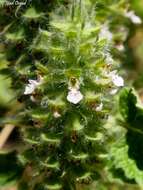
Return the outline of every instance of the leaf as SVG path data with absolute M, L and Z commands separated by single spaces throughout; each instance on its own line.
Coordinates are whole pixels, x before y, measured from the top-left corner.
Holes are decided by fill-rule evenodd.
M 60 144 L 60 137 L 59 139 L 57 134 L 57 136 L 53 136 L 51 133 L 51 135 L 47 135 L 43 133 L 42 135 L 41 133 L 41 140 L 48 143 L 55 144 Z
M 64 32 L 68 31 L 69 27 L 70 29 L 70 24 L 67 25 L 67 23 L 61 22 L 51 22 L 51 25 L 52 27 Z
M 128 144 L 129 148 L 128 152 L 130 157 L 131 158 L 135 160 L 137 165 L 139 169 L 143 170 L 143 128 L 143 107 L 140 102 L 139 97 L 138 97 L 133 89 L 132 89 L 127 88 L 123 89 L 120 95 L 120 101 L 119 99 L 120 106 L 119 104 L 120 110 L 120 112 L 124 120 L 124 124 L 127 129 L 126 139 Z
M 129 149 L 128 152 L 130 157 L 135 160 L 137 165 L 139 169 L 143 170 L 143 158 L 142 160 L 143 156 L 143 134 L 141 134 L 134 132 L 130 130 L 127 133 L 126 137 L 127 139 L 127 144 L 129 145 Z
M 8 153 L 0 152 L 0 186 L 6 185 L 10 185 L 11 183 L 15 183 L 21 176 L 23 168 L 22 170 L 22 168 L 18 163 L 17 161 L 16 152 L 12 152 Z
M 37 36 L 34 40 L 32 46 L 32 48 L 38 51 L 45 52 L 47 52 L 49 47 L 49 41 L 51 34 L 51 33 L 45 30 L 40 30 L 40 31 Z
M 46 189 L 49 190 L 60 190 L 62 188 L 61 184 L 57 184 L 59 183 L 55 184 L 50 184 L 45 186 Z
M 132 121 L 136 114 L 136 109 L 135 104 L 137 103 L 136 96 L 133 94 L 132 89 L 128 88 L 124 88 L 121 92 L 120 94 L 119 105 L 120 112 L 125 121 L 129 122 L 133 122 Z
M 37 60 L 35 64 L 37 68 L 41 73 L 46 74 L 48 74 L 49 73 L 48 68 L 44 65 L 43 65 L 39 62 Z
M 110 154 L 111 155 L 111 159 L 112 163 L 111 162 L 112 167 L 112 171 L 115 178 L 115 173 L 117 174 L 116 177 L 117 177 L 126 182 L 131 183 L 135 182 L 141 185 L 143 184 L 143 172 L 140 170 L 138 168 L 135 161 L 129 157 L 128 152 L 129 147 L 126 143 L 126 141 L 125 137 L 123 137 L 113 145 L 112 146 Z
M 90 180 L 91 173 L 87 172 L 85 173 L 79 177 L 78 176 L 77 181 Z
M 47 121 L 47 120 L 49 117 L 49 112 L 48 114 L 47 110 L 41 109 L 36 109 L 32 111 L 28 114 L 31 114 L 32 118 L 37 119 L 35 120 L 40 120 Z
M 6 39 L 12 41 L 13 42 L 20 41 L 24 39 L 24 31 L 25 30 L 21 29 L 17 31 L 12 33 L 7 33 L 6 35 Z
M 120 96 L 119 104 L 120 112 L 125 121 L 129 123 L 132 126 L 137 128 L 141 130 L 143 130 L 142 126 L 141 128 L 143 121 L 143 106 L 138 96 L 135 91 L 135 90 L 129 88 L 125 88 L 121 91 Z
M 9 79 L 5 77 L 0 75 L 0 106 L 4 106 L 9 107 L 12 103 L 12 101 L 11 101 L 14 96 L 14 94 L 10 88 L 9 89 L 10 85 L 10 81 Z
M 45 167 L 44 168 L 52 169 L 57 170 L 59 170 L 59 162 L 46 163 L 42 162 L 41 161 L 41 165 Z
M 84 160 L 86 160 L 88 158 L 88 154 L 82 153 L 78 154 L 74 154 L 76 155 L 72 154 L 70 155 L 71 159 L 76 160 L 81 160 L 79 161 Z
M 27 9 L 24 15 L 23 16 L 28 19 L 39 19 L 42 15 L 43 17 L 43 13 L 39 13 L 35 10 L 37 9 L 35 9 L 31 7 L 32 8 Z

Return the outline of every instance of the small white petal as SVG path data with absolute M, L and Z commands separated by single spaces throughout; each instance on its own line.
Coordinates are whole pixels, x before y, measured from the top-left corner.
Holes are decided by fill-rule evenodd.
M 31 84 L 28 84 L 25 88 L 24 95 L 32 94 L 35 89 L 35 85 Z
M 112 40 L 113 36 L 112 34 L 109 30 L 108 26 L 105 24 L 102 26 L 102 28 L 99 34 L 99 38 L 103 39 L 104 38 L 110 41 Z
M 115 70 L 106 75 L 109 77 L 110 77 L 114 85 L 118 87 L 124 86 L 124 81 L 122 77 L 117 74 L 117 70 Z
M 77 90 L 73 89 L 75 90 L 70 90 L 68 93 L 67 100 L 72 103 L 75 104 L 79 103 L 83 98 L 83 96 L 79 90 Z
M 56 111 L 55 111 L 53 115 L 56 119 L 57 118 L 61 117 L 61 114 Z
M 136 15 L 135 15 L 134 11 L 130 11 L 125 14 L 125 16 L 131 20 L 134 24 L 141 24 L 142 22 L 141 18 Z
M 121 44 L 117 44 L 115 47 L 120 51 L 124 51 L 125 49 L 123 45 Z
M 97 108 L 96 106 L 96 111 L 101 111 L 103 108 L 103 103 L 101 103 Z
M 29 84 L 30 84 L 34 86 L 37 86 L 39 83 L 35 80 L 28 79 L 30 80 L 28 80 Z
M 112 78 L 112 80 L 115 86 L 119 87 L 124 86 L 124 81 L 122 77 L 117 75 L 114 75 Z
M 110 92 L 111 95 L 113 95 L 117 93 L 118 89 L 112 89 Z
M 36 101 L 35 97 L 31 95 L 30 98 L 32 102 L 36 102 Z
M 28 79 L 29 84 L 27 84 L 25 88 L 24 95 L 28 95 L 33 93 L 37 86 L 38 86 L 42 83 L 42 79 L 39 81 L 29 79 L 29 81 Z

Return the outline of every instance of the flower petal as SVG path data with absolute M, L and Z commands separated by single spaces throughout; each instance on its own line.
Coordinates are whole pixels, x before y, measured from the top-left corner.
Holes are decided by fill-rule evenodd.
M 118 89 L 112 89 L 110 92 L 111 95 L 115 95 L 117 93 Z
M 103 108 L 103 103 L 101 103 L 97 108 L 96 106 L 96 111 L 101 111 Z
M 31 84 L 28 84 L 25 88 L 24 95 L 32 94 L 35 89 L 35 85 Z
M 68 92 L 67 100 L 72 103 L 75 104 L 79 103 L 83 98 L 83 96 L 79 90 L 72 90 Z
M 117 75 L 114 75 L 112 78 L 112 80 L 115 86 L 119 87 L 124 86 L 124 81 L 122 77 Z
M 141 18 L 136 15 L 135 15 L 134 11 L 130 11 L 125 14 L 125 16 L 131 20 L 134 24 L 141 24 L 142 22 Z
M 56 119 L 57 118 L 61 117 L 61 114 L 57 111 L 55 111 L 53 115 Z
M 43 80 L 41 77 L 39 81 L 38 81 L 30 79 L 28 80 L 29 84 L 27 85 L 26 85 L 24 93 L 24 95 L 32 94 L 38 85 L 39 86 L 43 81 Z

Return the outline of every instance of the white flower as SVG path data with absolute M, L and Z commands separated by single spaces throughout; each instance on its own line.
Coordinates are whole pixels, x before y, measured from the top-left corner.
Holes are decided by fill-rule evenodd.
M 61 117 L 61 114 L 57 111 L 55 111 L 53 115 L 56 119 L 57 118 Z
M 112 89 L 110 92 L 111 95 L 113 95 L 117 93 L 118 89 Z
M 67 99 L 68 101 L 74 104 L 76 104 L 80 102 L 83 98 L 83 96 L 79 90 L 72 88 L 74 89 L 72 89 L 68 92 Z
M 113 76 L 112 80 L 115 86 L 119 87 L 124 86 L 124 81 L 122 77 L 117 75 L 116 75 L 114 76 Z
M 67 100 L 72 103 L 75 104 L 79 103 L 83 98 L 83 96 L 79 90 L 80 88 L 80 84 L 79 80 L 74 77 L 71 77 L 69 82 L 68 87 L 69 91 L 67 96 Z
M 125 49 L 123 45 L 121 44 L 117 44 L 115 47 L 120 51 L 124 51 Z
M 31 79 L 28 80 L 29 84 L 27 84 L 25 88 L 24 95 L 32 94 L 35 90 L 37 87 L 38 86 L 42 83 L 42 79 L 41 77 L 39 81 L 35 80 L 31 80 Z
M 96 111 L 101 111 L 103 108 L 103 103 L 101 103 L 97 108 L 96 106 Z
M 103 39 L 104 38 L 110 41 L 112 40 L 113 36 L 112 34 L 109 30 L 108 26 L 105 24 L 102 26 L 102 28 L 99 34 L 99 38 Z
M 122 77 L 115 73 L 118 72 L 116 70 L 111 72 L 110 71 L 109 77 L 111 77 L 113 84 L 118 87 L 124 86 L 124 81 Z
M 131 20 L 134 24 L 141 24 L 142 22 L 141 18 L 135 15 L 134 11 L 130 11 L 126 13 L 125 12 L 125 16 Z

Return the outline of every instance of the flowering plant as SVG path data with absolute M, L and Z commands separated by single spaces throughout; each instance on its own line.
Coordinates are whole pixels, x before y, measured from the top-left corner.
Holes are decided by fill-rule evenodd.
M 12 79 L 12 87 L 15 91 L 17 102 L 20 102 L 20 107 L 8 121 L 20 126 L 20 133 L 25 146 L 18 154 L 17 158 L 23 169 L 23 173 L 19 185 L 19 189 L 38 190 L 78 189 L 79 184 L 89 184 L 96 180 L 103 181 L 109 180 L 107 172 L 108 152 L 108 144 L 110 140 L 109 132 L 105 126 L 111 113 L 115 104 L 114 97 L 118 90 L 124 86 L 124 81 L 118 72 L 119 65 L 117 56 L 112 51 L 113 47 L 118 51 L 125 49 L 122 44 L 126 37 L 126 27 L 124 35 L 119 36 L 117 41 L 113 33 L 119 29 L 119 25 L 113 24 L 118 20 L 126 20 L 130 19 L 133 23 L 138 24 L 142 21 L 132 12 L 128 12 L 126 7 L 127 1 L 118 1 L 118 3 L 110 0 L 105 3 L 100 0 L 96 1 L 84 0 L 74 0 L 69 2 L 63 1 L 57 1 L 46 3 L 39 1 L 29 4 L 21 9 L 17 6 L 14 10 L 10 8 L 10 13 L 7 13 L 7 7 L 2 8 L 3 13 L 7 16 L 9 22 L 9 17 L 15 10 L 18 17 L 12 19 L 15 21 L 5 26 L 6 22 L 2 23 L 2 36 L 4 44 L 4 53 L 5 58 L 8 62 L 8 67 L 1 71 L 5 73 Z M 120 11 L 120 14 L 116 14 L 117 7 Z M 104 180 L 103 174 L 107 175 Z M 50 13 L 46 10 L 52 10 Z M 7 119 L 3 121 L 7 123 Z M 114 14 L 115 18 L 111 15 Z

